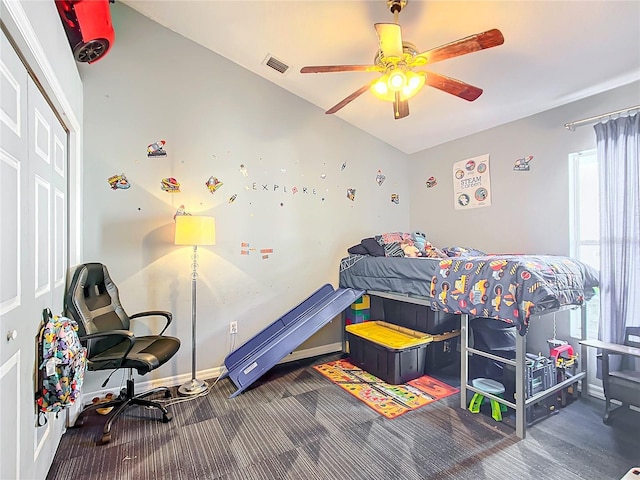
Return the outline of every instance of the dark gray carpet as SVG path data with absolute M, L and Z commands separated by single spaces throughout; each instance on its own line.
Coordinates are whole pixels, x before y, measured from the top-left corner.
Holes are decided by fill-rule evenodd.
M 526 439 L 519 441 L 508 422 L 500 424 L 483 414 L 475 415 L 459 407 L 459 395 L 454 395 L 392 420 L 386 419 L 312 369 L 311 365 L 337 359 L 336 355 L 276 366 L 252 388 L 234 399 L 227 398 L 236 389 L 228 379 L 219 381 L 207 396 L 171 406 L 173 421 L 164 425 L 156 411 L 134 406 L 113 425 L 111 444 L 96 446 L 105 417 L 92 413 L 81 428 L 69 429 L 64 435 L 47 479 L 219 479 L 464 479 L 535 480 L 619 479 L 632 467 L 640 465 L 640 412 L 623 411 L 610 427 L 602 423 L 604 402 L 580 399 L 529 428 Z M 450 377 L 448 383 L 455 384 L 455 377 Z

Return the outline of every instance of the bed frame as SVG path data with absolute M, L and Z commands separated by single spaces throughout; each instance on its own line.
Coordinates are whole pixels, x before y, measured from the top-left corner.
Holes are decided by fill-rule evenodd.
M 516 360 L 510 360 L 469 347 L 468 337 L 469 331 L 469 314 L 461 314 L 461 375 L 460 408 L 467 408 L 467 390 L 477 393 L 481 393 L 485 396 L 514 409 L 516 413 L 516 435 L 520 438 L 525 438 L 526 432 L 526 408 L 533 405 L 567 387 L 581 381 L 582 394 L 587 396 L 587 381 L 585 369 L 587 350 L 586 345 L 581 345 L 581 354 L 579 358 L 579 371 L 573 376 L 559 383 L 528 398 L 525 396 L 526 336 L 516 335 Z M 506 400 L 489 393 L 481 391 L 469 385 L 468 370 L 468 357 L 469 353 L 485 357 L 515 367 L 516 376 L 515 387 L 515 403 Z M 586 315 L 586 305 L 573 308 L 581 308 L 581 334 L 584 340 L 587 326 Z M 560 310 L 567 310 L 567 306 Z
M 460 384 L 460 407 L 464 409 L 468 408 L 467 390 L 474 392 L 481 393 L 486 397 L 493 399 L 515 410 L 516 414 L 516 435 L 520 438 L 525 438 L 526 432 L 526 409 L 565 388 L 581 381 L 582 394 L 587 395 L 587 385 L 585 368 L 587 355 L 587 347 L 582 344 L 578 371 L 575 375 L 529 398 L 524 393 L 526 389 L 526 377 L 525 373 L 526 359 L 526 335 L 516 335 L 516 360 L 510 360 L 469 347 L 469 314 L 461 314 L 461 343 L 460 347 L 461 361 Z M 515 403 L 486 392 L 482 392 L 469 384 L 468 371 L 468 358 L 469 354 L 479 355 L 515 367 L 516 376 L 515 383 Z M 419 297 L 396 293 L 370 290 L 369 295 L 422 305 L 430 307 L 432 299 L 428 297 Z M 586 304 L 582 306 L 569 306 L 551 311 L 547 311 L 544 315 L 570 309 L 581 308 L 581 329 L 583 341 L 587 330 Z

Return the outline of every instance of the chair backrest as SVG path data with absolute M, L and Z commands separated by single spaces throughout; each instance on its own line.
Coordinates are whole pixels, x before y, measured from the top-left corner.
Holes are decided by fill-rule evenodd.
M 65 301 L 67 316 L 75 320 L 78 324 L 80 337 L 85 335 L 116 330 L 130 330 L 130 320 L 120 303 L 118 289 L 111 279 L 106 266 L 100 263 L 87 263 L 78 266 L 68 287 Z M 88 350 L 88 358 L 113 346 L 123 339 L 101 339 L 84 342 Z
M 636 327 L 625 327 L 625 339 L 624 344 L 631 347 L 640 348 L 640 326 Z M 640 359 L 635 357 L 627 356 L 623 356 L 622 369 L 627 370 L 631 370 L 640 371 Z

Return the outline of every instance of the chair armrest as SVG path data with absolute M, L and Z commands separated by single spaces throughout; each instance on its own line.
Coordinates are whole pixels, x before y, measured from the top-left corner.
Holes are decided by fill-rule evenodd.
M 128 317 L 131 319 L 135 319 L 144 317 L 155 316 L 161 316 L 165 317 L 166 323 L 159 335 L 163 335 L 166 330 L 170 324 L 172 320 L 172 313 L 167 311 L 146 311 L 144 312 L 139 312 Z
M 127 358 L 128 354 L 131 350 L 136 341 L 136 337 L 131 331 L 125 330 L 114 330 L 107 332 L 102 332 L 86 335 L 78 338 L 82 342 L 103 338 L 117 336 L 115 337 L 120 337 L 129 341 L 129 346 L 121 360 L 120 364 Z

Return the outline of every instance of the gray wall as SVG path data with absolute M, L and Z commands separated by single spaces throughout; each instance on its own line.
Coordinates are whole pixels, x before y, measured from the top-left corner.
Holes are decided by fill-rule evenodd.
M 490 253 L 513 253 L 569 255 L 569 164 L 568 157 L 570 153 L 595 148 L 595 134 L 591 125 L 579 127 L 573 132 L 564 128 L 565 123 L 640 104 L 640 81 L 495 128 L 423 151 L 410 156 L 410 168 L 413 173 L 410 179 L 411 200 L 410 215 L 412 229 L 422 229 L 436 246 L 458 245 L 474 247 Z M 454 162 L 484 154 L 490 154 L 492 198 L 492 206 L 467 210 L 455 210 L 452 175 Z M 546 338 L 552 338 L 552 328 L 532 328 L 527 342 L 533 351 L 546 350 Z M 513 171 L 514 164 L 517 159 L 533 154 L 529 172 Z M 565 321 L 566 315 L 558 315 L 558 338 L 568 339 L 569 322 Z M 425 180 L 434 175 L 438 183 L 436 187 L 426 189 Z M 541 320 L 550 326 L 548 315 Z
M 84 259 L 106 263 L 120 291 L 123 304 L 128 313 L 150 309 L 166 309 L 174 312 L 175 321 L 169 333 L 184 341 L 177 359 L 153 374 L 159 378 L 191 372 L 191 339 L 191 248 L 173 246 L 174 223 L 172 218 L 180 204 L 192 213 L 216 217 L 217 245 L 199 248 L 197 361 L 198 371 L 219 367 L 230 348 L 229 321 L 238 321 L 237 345 L 253 336 L 327 282 L 337 287 L 339 261 L 350 246 L 375 233 L 409 228 L 407 156 L 336 118 L 324 115 L 321 110 L 118 3 L 111 8 L 117 39 L 111 52 L 102 60 L 81 69 L 85 96 Z M 333 322 L 302 347 L 309 348 L 341 341 L 339 322 Z M 146 146 L 160 139 L 166 140 L 167 158 L 146 158 Z M 124 172 L 132 186 L 127 190 L 111 191 L 106 179 Z M 181 184 L 181 193 L 168 194 L 159 188 L 162 177 L 175 177 Z M 240 254 L 242 242 L 249 242 L 250 248 L 274 250 L 267 260 L 257 250 L 246 256 Z M 204 184 L 210 176 L 216 176 L 224 185 L 212 195 Z M 93 391 L 105 375 L 88 377 L 85 391 Z M 381 187 L 374 181 L 379 168 L 388 177 Z M 356 188 L 355 202 L 346 198 L 346 188 Z M 390 202 L 391 193 L 400 194 L 400 205 Z M 249 176 L 242 176 L 240 164 L 245 165 Z
M 154 374 L 160 378 L 190 371 L 190 248 L 173 246 L 173 214 L 182 203 L 192 213 L 216 216 L 218 231 L 217 246 L 200 248 L 198 295 L 198 370 L 219 367 L 230 346 L 228 322 L 239 321 L 237 344 L 248 339 L 324 283 L 337 284 L 338 263 L 347 247 L 372 234 L 395 230 L 423 230 L 435 245 L 469 245 L 492 252 L 569 254 L 568 153 L 595 147 L 591 126 L 568 132 L 563 123 L 639 103 L 640 85 L 636 83 L 418 153 L 407 157 L 336 118 L 324 116 L 317 108 L 153 22 L 118 3 L 111 9 L 118 37 L 114 48 L 106 58 L 81 70 L 85 97 L 85 259 L 106 262 L 119 286 L 128 312 L 161 307 L 175 312 L 176 322 L 171 332 L 185 342 L 177 360 Z M 490 154 L 493 206 L 467 211 L 453 210 L 452 163 L 486 153 Z M 302 347 L 335 343 L 341 338 L 337 325 L 331 325 Z M 146 159 L 146 145 L 160 139 L 167 140 L 168 159 Z M 124 172 L 133 186 L 128 190 L 111 191 L 106 178 Z M 170 194 L 160 191 L 160 178 L 174 176 L 182 185 L 182 193 Z M 264 261 L 257 252 L 240 256 L 241 242 L 249 242 L 252 248 L 274 248 L 274 254 Z M 551 330 L 541 329 L 530 336 L 531 349 L 544 349 Z M 514 172 L 514 161 L 533 154 L 530 172 Z M 203 185 L 212 174 L 225 184 L 212 196 Z M 568 323 L 560 315 L 558 338 L 568 338 Z M 378 168 L 388 177 L 381 188 L 373 181 Z M 355 203 L 345 199 L 346 187 L 357 188 Z M 295 185 L 317 193 L 283 193 Z M 439 185 L 428 190 L 424 181 L 435 175 Z M 400 194 L 400 205 L 390 203 L 390 193 Z M 246 165 L 249 177 L 240 174 L 240 164 Z M 87 390 L 100 383 L 89 378 Z M 232 194 L 238 194 L 235 203 L 227 203 Z

